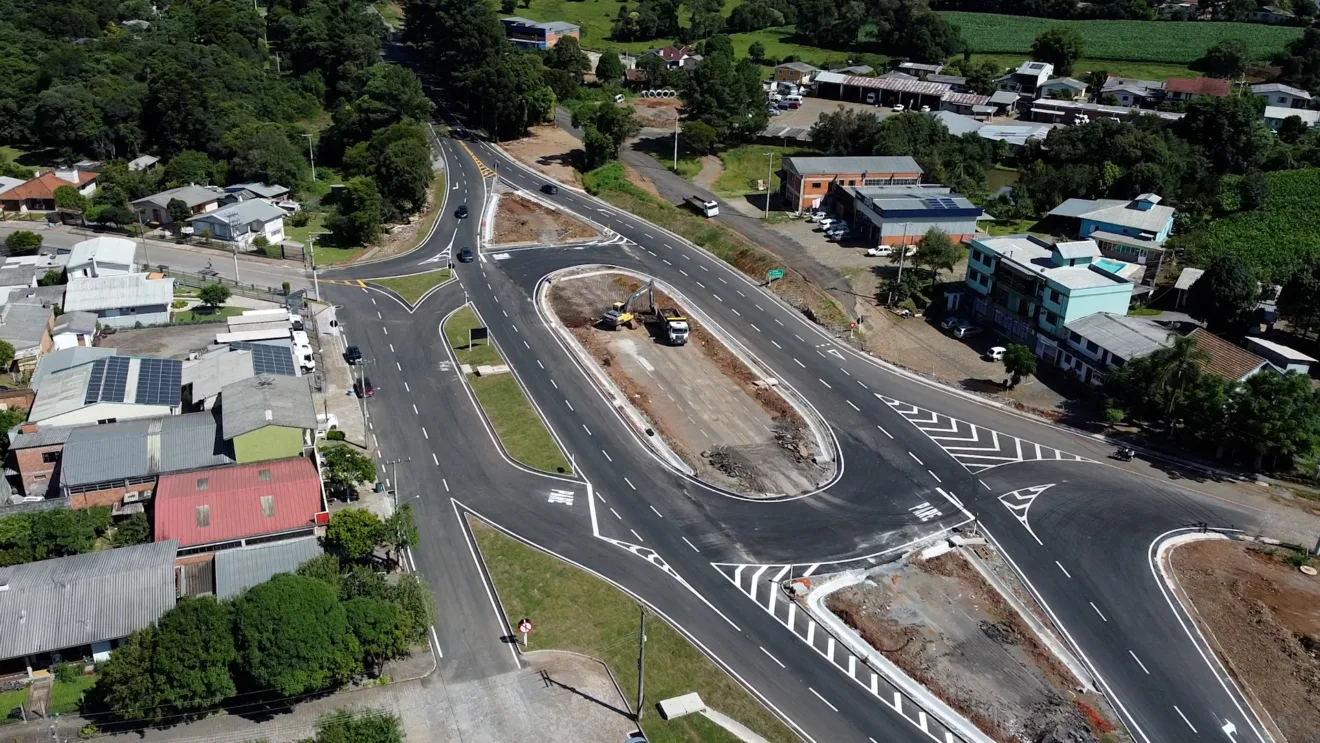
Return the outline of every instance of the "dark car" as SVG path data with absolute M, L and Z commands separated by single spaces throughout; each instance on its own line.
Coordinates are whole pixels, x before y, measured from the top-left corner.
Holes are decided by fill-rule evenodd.
M 467 218 L 469 214 L 468 208 L 465 204 L 459 206 L 456 211 L 455 214 L 457 218 Z
M 345 359 L 350 365 L 354 365 L 360 363 L 363 357 L 359 347 L 355 346 L 348 346 L 345 353 Z
M 462 263 L 469 263 L 473 262 L 475 258 L 473 250 L 470 248 L 462 248 L 458 255 L 458 261 Z
M 374 394 L 374 388 L 370 379 L 366 377 L 355 381 L 353 386 L 354 392 L 359 398 L 366 397 L 372 397 Z
M 542 191 L 547 194 L 554 195 L 560 193 L 557 184 L 549 183 L 542 186 Z

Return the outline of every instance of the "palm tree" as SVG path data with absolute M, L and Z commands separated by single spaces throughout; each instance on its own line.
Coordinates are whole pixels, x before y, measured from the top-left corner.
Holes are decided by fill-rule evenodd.
M 1170 433 L 1174 428 L 1173 411 L 1182 399 L 1187 388 L 1201 373 L 1203 364 L 1209 360 L 1209 354 L 1199 346 L 1191 335 L 1176 336 L 1171 345 L 1152 354 L 1159 387 L 1163 388 L 1168 396 L 1168 407 L 1166 411 L 1166 417 Z

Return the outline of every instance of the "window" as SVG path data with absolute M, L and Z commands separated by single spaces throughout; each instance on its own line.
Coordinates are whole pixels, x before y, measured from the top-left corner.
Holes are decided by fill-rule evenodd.
M 103 425 L 117 422 L 117 418 L 108 418 L 106 419 L 99 419 L 97 422 L 98 425 Z
M 209 478 L 198 478 L 196 481 L 196 490 L 200 491 L 204 491 L 209 489 Z
M 58 462 L 60 454 L 60 452 L 44 452 L 42 455 L 42 463 L 51 464 Z
M 1084 343 L 1082 338 L 1076 331 L 1071 331 L 1069 335 L 1069 339 L 1073 342 L 1079 344 Z
M 258 480 L 262 482 L 269 482 L 271 478 L 271 471 L 268 469 L 263 469 L 258 471 Z
M 1094 354 L 1099 352 L 1099 346 L 1095 342 L 1087 340 L 1086 344 L 1086 348 L 1088 352 Z
M 851 186 L 856 186 L 857 184 L 857 179 L 853 178 L 848 181 L 848 185 Z
M 1058 321 L 1058 316 L 1051 311 L 1045 310 L 1045 320 L 1046 324 L 1051 325 L 1056 325 Z
M 209 505 L 201 505 L 196 507 L 196 526 L 200 528 L 210 526 L 210 510 Z
M 261 507 L 263 516 L 269 518 L 275 516 L 275 503 L 272 495 L 265 495 L 261 497 Z
M 868 178 L 863 180 L 863 186 L 878 186 L 884 183 L 884 179 L 874 178 Z

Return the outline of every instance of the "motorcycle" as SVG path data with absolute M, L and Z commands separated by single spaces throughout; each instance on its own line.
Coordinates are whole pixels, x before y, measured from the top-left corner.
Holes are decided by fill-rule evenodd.
M 1121 461 L 1127 462 L 1132 461 L 1135 455 L 1135 450 L 1129 447 L 1119 447 L 1114 456 Z

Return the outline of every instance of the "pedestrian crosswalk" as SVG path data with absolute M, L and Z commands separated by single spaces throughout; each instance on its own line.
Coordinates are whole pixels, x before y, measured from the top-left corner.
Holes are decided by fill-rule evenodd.
M 921 431 L 936 444 L 973 474 L 1006 464 L 1031 461 L 1058 461 L 1095 462 L 1086 458 L 970 423 L 878 394 L 879 399 Z
M 866 658 L 854 653 L 787 594 L 783 585 L 792 579 L 809 577 L 821 568 L 821 564 L 794 565 L 776 564 L 714 564 L 715 568 L 739 590 L 838 670 L 868 691 L 875 698 L 898 713 L 935 743 L 962 743 L 963 739 L 947 729 L 873 669 Z M 780 660 L 771 655 L 772 659 L 782 666 Z

